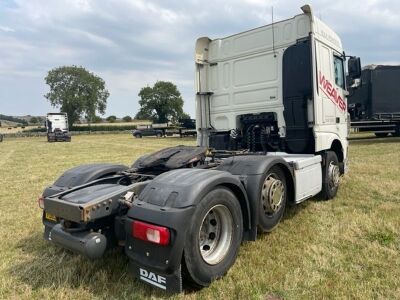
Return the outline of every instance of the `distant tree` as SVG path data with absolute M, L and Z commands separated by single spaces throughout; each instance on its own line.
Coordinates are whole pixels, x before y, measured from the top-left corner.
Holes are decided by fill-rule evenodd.
M 125 122 L 131 122 L 132 120 L 132 116 L 131 118 L 128 114 L 127 116 L 125 116 L 121 119 Z
M 102 118 L 96 115 L 96 116 L 93 117 L 92 122 L 93 123 L 101 123 L 102 122 Z
M 139 103 L 141 107 L 135 118 L 138 119 L 149 119 L 159 123 L 164 123 L 169 121 L 176 122 L 184 114 L 183 109 L 183 104 L 184 102 L 178 89 L 172 82 L 157 81 L 152 88 L 148 86 L 141 89 L 138 95 L 140 98 Z
M 118 118 L 114 115 L 112 115 L 108 117 L 107 116 L 106 120 L 111 123 L 114 123 L 117 119 Z
M 153 116 L 149 113 L 142 110 L 139 110 L 137 114 L 136 114 L 134 118 L 137 120 L 153 120 Z
M 191 119 L 191 116 L 187 113 L 184 112 L 181 116 L 180 119 Z
M 104 80 L 82 67 L 72 66 L 62 66 L 49 71 L 45 79 L 51 90 L 45 95 L 53 107 L 59 107 L 61 112 L 66 112 L 68 115 L 69 126 L 71 127 L 76 121 L 78 121 L 82 114 L 85 114 L 86 118 L 90 120 L 96 115 L 96 111 L 101 114 L 105 113 L 106 106 L 109 93 L 105 86 Z
M 37 117 L 31 117 L 30 119 L 30 123 L 35 124 L 39 123 L 39 121 Z
M 23 119 L 16 117 L 5 115 L 0 114 L 0 119 L 7 121 L 9 121 L 17 123 L 22 123 L 27 124 L 27 121 Z

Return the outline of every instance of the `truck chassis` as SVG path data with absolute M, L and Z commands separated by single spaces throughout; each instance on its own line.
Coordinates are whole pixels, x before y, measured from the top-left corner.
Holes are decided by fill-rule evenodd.
M 67 171 L 52 185 L 47 188 L 40 199 L 40 204 L 43 209 L 44 236 L 46 240 L 92 259 L 101 257 L 107 249 L 122 245 L 129 259 L 130 267 L 135 277 L 162 289 L 174 292 L 182 292 L 182 273 L 192 285 L 200 287 L 209 285 L 211 281 L 224 275 L 235 260 L 241 241 L 256 240 L 257 231 L 269 232 L 277 226 L 288 203 L 299 203 L 321 191 L 322 172 L 329 172 L 331 165 L 321 168 L 329 155 L 302 155 L 282 153 L 249 153 L 245 151 L 211 151 L 205 147 L 179 146 L 165 149 L 138 159 L 131 167 L 107 164 L 83 165 Z M 332 174 L 325 188 L 337 190 L 339 173 Z

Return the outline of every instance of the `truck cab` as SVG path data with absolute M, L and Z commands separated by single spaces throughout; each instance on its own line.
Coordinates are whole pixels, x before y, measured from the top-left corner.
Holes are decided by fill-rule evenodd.
M 310 6 L 306 5 L 302 7 L 303 13 L 292 18 L 223 38 L 213 39 L 204 37 L 197 40 L 195 54 L 196 78 L 196 115 L 198 134 L 197 145 L 213 147 L 218 150 L 247 150 L 251 152 L 264 151 L 283 151 L 289 153 L 316 154 L 331 150 L 336 154 L 343 174 L 347 158 L 347 138 L 348 128 L 345 75 L 344 65 L 346 58 L 341 41 L 337 34 L 313 14 Z M 350 63 L 354 66 L 354 58 Z

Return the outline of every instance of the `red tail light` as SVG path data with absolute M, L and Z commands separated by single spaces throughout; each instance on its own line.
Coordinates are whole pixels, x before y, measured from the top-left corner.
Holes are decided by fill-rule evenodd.
M 139 239 L 157 244 L 165 246 L 169 244 L 170 238 L 170 232 L 168 228 L 147 223 L 139 221 L 133 221 L 131 227 L 132 225 L 132 236 Z
M 38 199 L 38 204 L 41 209 L 44 209 L 44 197 L 42 196 L 41 195 Z

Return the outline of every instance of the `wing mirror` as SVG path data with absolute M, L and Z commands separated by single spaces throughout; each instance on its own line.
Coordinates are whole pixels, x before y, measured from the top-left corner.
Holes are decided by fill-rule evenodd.
M 361 85 L 361 80 L 358 78 L 357 78 L 353 80 L 353 84 L 351 86 L 352 89 L 356 89 L 360 87 Z
M 361 62 L 359 57 L 350 57 L 348 61 L 348 74 L 351 79 L 361 78 Z

